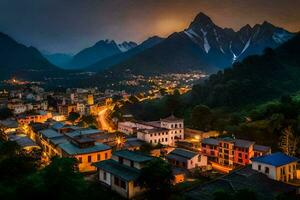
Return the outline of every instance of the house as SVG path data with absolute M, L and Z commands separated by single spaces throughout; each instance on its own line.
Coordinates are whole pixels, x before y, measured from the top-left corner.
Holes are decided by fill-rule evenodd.
M 4 120 L 0 120 L 0 133 L 2 138 L 6 140 L 9 139 L 7 138 L 9 134 L 16 132 L 18 130 L 19 126 L 17 121 L 13 119 L 8 119 Z
M 297 163 L 300 159 L 293 157 L 287 155 L 281 152 L 277 152 L 275 153 L 274 153 L 258 157 L 252 159 L 252 169 L 257 171 L 266 175 L 271 179 L 284 182 L 288 182 L 294 179 L 297 179 L 297 171 L 296 169 Z
M 137 181 L 140 175 L 140 170 L 144 167 L 146 163 L 153 159 L 152 157 L 141 154 L 133 151 L 125 150 L 121 150 L 113 152 L 111 159 L 99 162 L 94 164 L 98 170 L 98 175 L 99 181 L 107 186 L 112 190 L 115 191 L 124 197 L 130 199 L 144 192 L 144 189 L 138 185 Z
M 228 138 L 206 138 L 201 141 L 201 154 L 208 156 L 213 168 L 226 172 L 228 172 L 234 168 L 239 165 L 244 166 L 251 163 L 251 158 L 262 155 L 269 154 L 271 151 L 270 147 L 260 145 L 256 145 L 255 142 L 247 140 Z
M 176 139 L 183 140 L 184 138 L 184 123 L 183 119 L 178 118 L 173 115 L 172 115 L 168 117 L 160 120 L 160 123 L 162 128 L 166 128 L 170 130 L 171 135 L 173 134 Z
M 298 187 L 294 186 L 281 182 L 273 180 L 264 174 L 252 169 L 250 164 L 242 168 L 220 177 L 214 180 L 200 185 L 193 188 L 183 193 L 187 199 L 196 200 L 200 199 L 207 200 L 214 200 L 215 198 L 214 194 L 217 192 L 222 191 L 228 194 L 233 194 L 237 191 L 242 189 L 253 191 L 256 195 L 257 199 L 272 200 L 276 199 L 277 195 L 284 194 L 297 195 Z
M 77 159 L 79 163 L 78 164 L 78 168 L 79 172 L 89 172 L 96 171 L 96 168 L 93 164 L 93 163 L 109 159 L 111 156 L 111 147 L 107 145 L 100 143 L 94 142 L 94 140 L 90 138 L 78 136 L 78 137 L 73 138 L 71 141 L 59 144 L 58 147 L 61 151 L 62 158 L 63 157 L 72 157 Z
M 165 128 L 153 128 L 151 129 L 146 129 L 138 130 L 137 135 L 137 137 L 138 139 L 154 145 L 161 144 L 165 145 L 174 146 L 175 142 L 175 136 L 169 132 L 169 130 Z
M 184 126 L 183 119 L 176 118 L 175 116 L 171 115 L 172 116 L 159 120 L 161 121 L 141 122 L 119 122 L 118 125 L 118 131 L 129 135 L 132 134 L 137 133 L 137 138 L 141 140 L 145 141 L 154 145 L 161 143 L 161 144 L 173 146 L 175 145 L 175 141 L 182 140 L 184 139 Z
M 24 134 L 13 134 L 9 135 L 8 139 L 9 141 L 13 141 L 17 143 L 21 149 L 28 151 L 31 151 L 35 149 L 40 149 L 40 147 L 33 141 Z
M 195 152 L 179 148 L 176 148 L 167 155 L 166 157 L 169 163 L 177 167 L 179 167 L 184 168 L 189 170 L 192 169 L 199 167 L 206 167 L 207 165 L 207 156 L 201 155 Z
M 38 111 L 32 114 L 23 114 L 18 116 L 18 123 L 22 124 L 23 125 L 27 125 L 31 123 L 43 123 L 47 121 L 47 120 L 52 118 L 52 113 L 50 112 L 42 111 Z

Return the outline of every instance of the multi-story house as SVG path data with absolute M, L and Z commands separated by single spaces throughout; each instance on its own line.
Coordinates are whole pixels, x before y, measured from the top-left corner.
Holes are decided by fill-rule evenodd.
M 176 139 L 183 140 L 184 138 L 184 123 L 183 119 L 177 118 L 173 115 L 172 115 L 168 117 L 160 120 L 161 127 L 164 128 L 169 129 L 171 134 L 173 134 Z
M 175 142 L 175 136 L 168 131 L 170 130 L 163 128 L 154 128 L 152 129 L 146 129 L 138 130 L 137 135 L 137 137 L 138 139 L 154 145 L 161 144 L 165 145 L 174 146 Z
M 297 171 L 296 169 L 297 163 L 300 159 L 293 157 L 287 155 L 281 152 L 277 152 L 275 153 L 274 153 L 258 157 L 252 159 L 252 169 L 257 171 L 266 175 L 271 179 L 284 182 L 288 182 L 294 179 L 297 179 Z
M 129 199 L 141 194 L 145 190 L 141 187 L 140 187 L 137 181 L 140 175 L 140 170 L 144 167 L 146 163 L 153 159 L 152 157 L 141 154 L 133 151 L 126 150 L 117 151 L 113 152 L 111 159 L 99 162 L 94 164 L 98 170 L 98 178 L 100 182 L 107 186 L 112 190 L 117 192 L 122 196 Z
M 30 114 L 22 114 L 17 117 L 19 123 L 23 125 L 27 125 L 31 123 L 43 123 L 49 119 L 52 118 L 52 114 L 51 112 L 41 111 L 37 111 L 36 113 Z
M 126 134 L 130 134 L 137 133 L 137 138 L 141 140 L 145 141 L 154 145 L 161 143 L 161 144 L 166 145 L 174 146 L 175 145 L 175 141 L 184 139 L 184 126 L 183 119 L 176 118 L 173 115 L 167 118 L 159 120 L 161 121 L 143 122 L 120 122 L 118 125 L 118 130 Z
M 216 138 L 218 139 L 210 138 L 206 138 L 201 141 L 201 154 L 208 156 L 210 161 L 216 165 L 216 163 L 220 165 L 228 168 L 227 171 L 234 168 L 237 165 L 246 165 L 251 163 L 251 158 L 258 156 L 267 154 L 271 153 L 270 147 L 260 145 L 256 145 L 255 142 L 246 140 L 229 138 Z

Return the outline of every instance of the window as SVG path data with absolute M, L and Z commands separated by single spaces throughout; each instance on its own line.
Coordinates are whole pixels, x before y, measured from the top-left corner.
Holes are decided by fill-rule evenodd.
M 126 190 L 126 185 L 125 181 L 121 180 L 120 179 L 120 184 L 121 188 L 122 188 Z
M 150 134 L 150 138 L 151 137 L 154 135 Z
M 245 155 L 245 159 L 248 159 L 248 155 L 246 153 Z
M 261 168 L 261 165 L 258 165 L 258 169 L 260 172 Z
M 106 180 L 107 179 L 107 175 L 105 171 L 103 174 L 103 179 Z
M 130 161 L 130 166 L 133 167 L 134 167 L 134 162 L 132 161 Z
M 105 160 L 108 159 L 108 155 L 109 154 L 105 153 Z
M 114 184 L 118 186 L 119 186 L 119 178 L 118 177 L 114 177 Z
M 92 160 L 91 156 L 88 156 L 88 162 L 90 163 Z
M 123 158 L 121 157 L 119 157 L 118 160 L 120 164 L 123 164 Z
M 81 162 L 82 164 L 82 157 L 80 157 L 78 159 L 80 164 Z
M 135 180 L 133 184 L 135 188 L 136 186 L 137 188 L 138 184 Z
M 269 168 L 267 167 L 265 167 L 265 173 L 269 174 Z
M 152 144 L 152 140 L 150 140 L 151 145 Z
M 101 158 L 100 154 L 97 154 L 97 159 L 98 161 L 102 159 Z

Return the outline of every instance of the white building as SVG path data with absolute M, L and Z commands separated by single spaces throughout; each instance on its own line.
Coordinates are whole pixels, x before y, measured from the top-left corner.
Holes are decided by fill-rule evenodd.
M 289 182 L 289 181 L 297 178 L 297 175 L 296 166 L 299 159 L 295 157 L 291 157 L 283 153 L 279 152 L 267 155 L 258 157 L 252 159 L 252 169 L 260 172 L 266 175 L 270 178 L 274 180 L 285 182 Z
M 162 129 L 163 128 L 166 128 L 170 130 L 171 133 L 175 135 L 176 139 L 183 140 L 184 138 L 184 123 L 183 119 L 177 118 L 173 115 L 170 115 L 172 116 L 160 120 Z
M 151 129 L 144 129 L 138 130 L 137 134 L 137 138 L 140 140 L 146 141 L 148 143 L 155 145 L 160 144 L 158 143 L 165 145 L 174 146 L 175 144 L 175 136 L 170 130 L 163 128 L 153 128 Z
M 153 129 L 153 126 L 148 125 L 138 122 L 133 122 L 127 121 L 125 122 L 119 122 L 118 125 L 118 131 L 126 134 L 129 135 L 133 134 L 137 132 L 137 130 L 142 129 Z
M 125 198 L 130 199 L 135 197 L 143 193 L 146 190 L 140 186 L 137 181 L 140 175 L 140 171 L 145 165 L 145 164 L 153 159 L 152 157 L 148 156 L 132 151 L 124 150 L 120 150 L 122 151 L 117 151 L 113 152 L 111 159 L 98 162 L 93 164 L 98 168 L 98 178 L 100 182 L 108 186 L 111 190 L 115 191 Z
M 184 168 L 189 170 L 192 169 L 199 167 L 207 167 L 207 156 L 198 154 L 198 153 L 183 149 L 179 148 L 176 148 L 167 155 L 167 159 L 169 163 L 177 167 L 179 167 Z

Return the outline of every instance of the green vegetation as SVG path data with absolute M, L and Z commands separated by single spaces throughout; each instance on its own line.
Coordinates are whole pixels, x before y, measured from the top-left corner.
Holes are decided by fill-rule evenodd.
M 68 116 L 67 120 L 73 123 L 80 118 L 80 114 L 76 112 L 70 112 Z
M 13 142 L 5 142 L 0 145 L 0 199 L 12 200 L 17 199 L 60 199 L 58 200 L 66 199 L 83 200 L 87 199 L 91 200 L 96 199 L 121 199 L 121 197 L 97 184 L 97 183 L 85 181 L 83 175 L 76 171 L 76 160 L 71 158 L 53 158 L 50 165 L 46 166 L 45 168 L 41 168 L 40 162 L 40 158 L 36 156 L 36 154 L 23 151 Z
M 173 177 L 172 170 L 170 164 L 159 158 L 154 158 L 156 159 L 151 160 L 145 167 L 141 169 L 141 173 L 140 177 L 138 181 L 141 185 L 143 187 L 147 188 L 148 190 L 147 194 L 146 194 L 149 199 L 165 199 L 171 196 L 172 184 Z
M 282 139 L 282 134 L 284 129 L 290 126 L 295 138 L 299 137 L 300 123 L 300 96 L 298 91 L 300 91 L 300 80 L 298 76 L 300 73 L 300 35 L 298 35 L 275 50 L 270 49 L 266 49 L 264 55 L 258 56 L 250 56 L 240 63 L 234 64 L 232 68 L 227 69 L 212 76 L 202 84 L 195 85 L 190 93 L 183 95 L 174 94 L 168 95 L 162 99 L 136 103 L 126 103 L 118 112 L 133 114 L 135 118 L 143 120 L 157 120 L 172 114 L 185 119 L 185 126 L 205 131 L 210 130 L 215 130 L 242 138 L 253 140 L 259 143 L 271 146 L 274 150 L 278 150 L 278 144 Z M 298 148 L 295 153 L 299 152 Z

